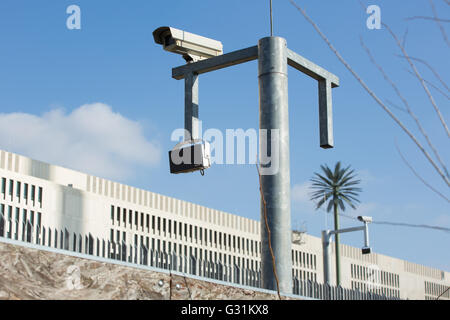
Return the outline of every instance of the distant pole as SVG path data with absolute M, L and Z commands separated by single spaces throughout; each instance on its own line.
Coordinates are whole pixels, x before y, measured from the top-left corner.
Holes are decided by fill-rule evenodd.
M 369 240 L 368 225 L 371 221 L 371 216 L 369 221 L 360 219 L 360 217 L 358 217 L 359 220 L 364 222 L 364 226 L 347 228 L 341 229 L 335 228 L 335 230 L 323 230 L 322 233 L 323 258 L 324 274 L 324 282 L 331 285 L 331 248 L 330 244 L 332 234 L 337 238 L 342 233 L 354 232 L 359 231 L 364 231 L 364 246 L 362 249 L 362 254 L 369 254 L 371 251 L 369 245 Z M 338 278 L 339 274 L 339 269 L 336 269 L 336 286 L 340 286 L 341 284 Z M 336 259 L 340 258 L 336 255 Z
M 340 286 L 341 284 L 341 280 L 340 259 L 340 240 L 339 233 L 335 233 L 335 252 L 336 272 L 336 286 Z M 339 230 L 339 220 L 338 209 L 335 203 L 334 208 L 334 230 Z
M 323 257 L 324 279 L 324 283 L 327 283 L 328 285 L 332 285 L 331 274 L 331 256 L 330 237 L 329 232 L 328 230 L 324 230 L 323 232 L 322 230 L 322 237 Z
M 289 127 L 288 108 L 287 46 L 286 40 L 279 37 L 267 37 L 259 40 L 258 45 L 259 60 L 258 65 L 259 76 L 260 126 L 261 131 L 267 129 L 267 146 L 263 146 L 264 142 L 260 135 L 260 160 L 261 160 L 261 150 L 267 150 L 267 154 L 273 158 L 276 153 L 279 158 L 277 173 L 261 175 L 261 186 L 266 204 L 267 219 L 271 234 L 271 242 L 275 259 L 276 271 L 279 283 L 280 293 L 292 293 L 292 262 L 291 251 L 292 243 L 291 236 L 290 191 Z M 265 224 L 264 205 L 261 200 L 261 237 L 262 245 L 261 250 L 262 282 L 264 289 L 277 290 L 275 277 L 272 266 L 272 258 L 268 242 L 268 232 Z M 279 150 L 272 150 L 273 129 L 277 129 L 279 133 L 278 144 Z M 262 168 L 270 167 L 273 163 L 265 164 L 260 161 Z

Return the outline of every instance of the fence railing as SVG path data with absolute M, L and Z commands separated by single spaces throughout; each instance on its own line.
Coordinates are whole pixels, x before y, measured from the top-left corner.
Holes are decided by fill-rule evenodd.
M 357 289 L 350 289 L 344 288 L 340 286 L 333 286 L 326 284 L 316 282 L 309 280 L 301 280 L 294 277 L 293 282 L 293 293 L 302 296 L 323 300 L 401 300 L 395 297 L 389 296 L 383 294 L 381 295 L 376 293 L 369 290 L 365 291 L 361 291 Z

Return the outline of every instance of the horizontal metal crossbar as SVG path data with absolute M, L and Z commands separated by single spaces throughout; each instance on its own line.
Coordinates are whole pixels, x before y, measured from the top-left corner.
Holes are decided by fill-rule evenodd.
M 335 75 L 331 73 L 300 55 L 289 49 L 287 51 L 288 61 L 288 65 L 304 73 L 317 80 L 323 80 L 328 79 L 331 83 L 331 87 L 339 87 L 339 78 Z
M 184 79 L 186 75 L 191 73 L 200 74 L 209 72 L 235 65 L 258 59 L 258 46 L 255 46 L 235 51 L 215 57 L 177 67 L 172 69 L 172 78 L 179 80 Z M 332 87 L 339 87 L 339 78 L 333 74 L 291 50 L 287 49 L 287 63 L 292 67 L 304 73 L 318 81 L 323 80 L 329 80 Z
M 258 47 L 256 46 L 251 47 L 235 51 L 215 57 L 193 63 L 191 63 L 178 67 L 172 69 L 172 77 L 178 80 L 184 79 L 186 75 L 192 73 L 200 74 L 209 72 L 254 60 L 258 59 Z
M 329 234 L 336 234 L 350 232 L 359 231 L 363 231 L 365 230 L 365 226 L 361 226 L 359 227 L 354 227 L 342 229 L 329 231 Z

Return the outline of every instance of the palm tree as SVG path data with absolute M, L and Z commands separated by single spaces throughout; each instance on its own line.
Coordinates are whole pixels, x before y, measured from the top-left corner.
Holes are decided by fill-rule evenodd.
M 324 174 L 314 173 L 315 176 L 311 179 L 313 192 L 311 194 L 311 200 L 315 202 L 318 201 L 316 205 L 316 210 L 320 208 L 328 201 L 326 210 L 329 212 L 333 209 L 334 215 L 334 229 L 339 230 L 339 218 L 338 211 L 339 207 L 343 212 L 346 209 L 345 204 L 347 204 L 354 209 L 356 208 L 355 204 L 360 202 L 357 198 L 358 193 L 362 191 L 360 187 L 355 187 L 361 182 L 355 178 L 354 170 L 350 170 L 350 166 L 341 169 L 341 163 L 337 162 L 334 169 L 334 172 L 327 166 L 322 165 L 320 166 Z M 336 283 L 338 287 L 340 284 L 339 237 L 339 234 L 335 234 L 336 271 Z

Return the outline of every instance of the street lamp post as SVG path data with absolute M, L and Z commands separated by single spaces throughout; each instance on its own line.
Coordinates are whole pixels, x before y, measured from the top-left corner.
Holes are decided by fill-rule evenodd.
M 331 238 L 333 234 L 336 235 L 343 233 L 360 231 L 364 231 L 364 246 L 362 249 L 362 254 L 370 254 L 371 252 L 369 241 L 369 237 L 368 224 L 372 222 L 372 217 L 359 216 L 358 219 L 365 224 L 359 227 L 354 227 L 342 229 L 334 230 L 323 230 L 322 233 L 323 260 L 324 276 L 324 282 L 330 285 L 332 284 L 331 275 L 332 274 L 331 269 Z M 338 258 L 338 256 L 335 257 Z
M 267 289 L 278 290 L 272 265 L 272 256 L 268 245 L 270 233 L 280 293 L 292 293 L 293 288 L 292 281 L 291 236 L 290 191 L 289 132 L 288 103 L 288 88 L 287 65 L 291 66 L 318 81 L 320 146 L 325 149 L 333 147 L 332 105 L 331 88 L 339 86 L 339 78 L 287 48 L 286 39 L 279 37 L 266 37 L 259 40 L 258 45 L 225 54 L 216 54 L 203 58 L 211 51 L 199 52 L 201 45 L 195 46 L 196 39 L 203 44 L 209 44 L 217 49 L 222 48 L 211 40 L 169 27 L 163 27 L 154 30 L 155 43 L 162 44 L 165 49 L 182 55 L 189 63 L 172 69 L 172 77 L 178 80 L 185 79 L 185 142 L 195 141 L 202 138 L 197 136 L 199 107 L 198 100 L 198 78 L 201 74 L 258 59 L 260 138 L 259 158 L 261 165 L 261 189 L 265 204 L 261 201 L 261 264 L 262 286 Z M 263 161 L 262 150 L 268 156 L 276 154 L 279 159 L 276 170 L 265 170 L 275 164 Z M 186 33 L 189 43 L 183 48 L 185 42 L 176 40 Z M 275 149 L 271 149 L 274 136 L 278 143 L 274 144 Z M 271 139 L 262 139 L 263 132 Z M 270 231 L 266 229 L 265 219 L 266 217 Z M 198 170 L 195 166 L 191 171 Z M 189 57 L 191 53 L 194 60 Z

